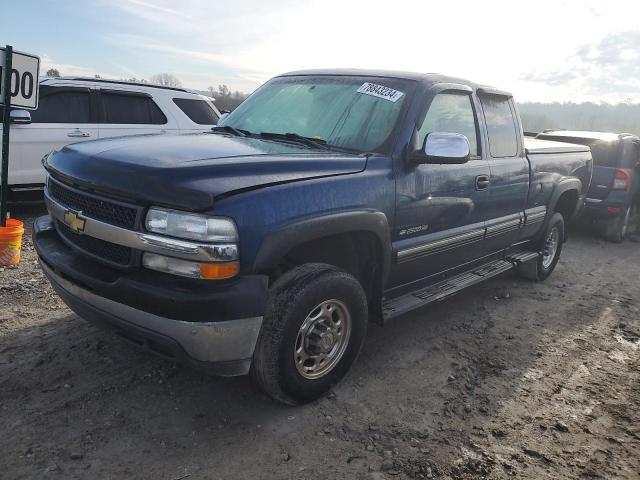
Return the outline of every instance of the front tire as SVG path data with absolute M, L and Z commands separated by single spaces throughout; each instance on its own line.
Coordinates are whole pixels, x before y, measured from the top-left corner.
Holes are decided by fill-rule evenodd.
M 332 266 L 324 264 L 305 264 L 288 272 L 275 282 L 271 289 L 265 316 L 254 354 L 251 374 L 254 381 L 263 391 L 276 400 L 292 405 L 308 402 L 321 397 L 346 374 L 360 352 L 366 333 L 368 318 L 367 298 L 359 282 L 352 276 Z

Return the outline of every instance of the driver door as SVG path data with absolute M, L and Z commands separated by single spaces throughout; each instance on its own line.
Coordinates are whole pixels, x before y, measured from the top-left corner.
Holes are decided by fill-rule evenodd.
M 488 202 L 490 170 L 488 161 L 483 157 L 475 104 L 470 91 L 445 91 L 434 96 L 418 132 L 418 145 L 422 146 L 427 135 L 432 132 L 446 132 L 464 134 L 470 142 L 470 160 L 467 164 L 453 165 L 422 164 L 401 167 L 397 175 L 396 202 L 396 223 L 393 236 L 396 265 L 392 270 L 390 287 L 396 287 L 423 280 L 428 281 L 443 278 L 448 270 L 455 269 L 480 258 L 483 252 L 486 203 Z

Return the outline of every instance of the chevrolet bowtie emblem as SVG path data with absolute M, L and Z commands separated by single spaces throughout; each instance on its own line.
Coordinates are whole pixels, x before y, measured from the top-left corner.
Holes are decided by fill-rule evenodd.
M 77 233 L 80 233 L 84 232 L 85 226 L 85 219 L 81 217 L 80 213 L 69 210 L 65 212 L 64 217 L 65 224 L 73 231 Z

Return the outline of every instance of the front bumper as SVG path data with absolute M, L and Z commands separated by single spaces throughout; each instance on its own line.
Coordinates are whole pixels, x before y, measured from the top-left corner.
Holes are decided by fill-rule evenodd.
M 266 280 L 259 277 L 246 276 L 215 288 L 194 282 L 194 289 L 186 288 L 185 280 L 173 279 L 166 275 L 152 272 L 115 272 L 77 253 L 62 241 L 55 230 L 49 217 L 40 217 L 34 224 L 34 243 L 43 271 L 62 300 L 79 316 L 114 331 L 121 336 L 156 353 L 219 375 L 229 376 L 247 374 L 262 322 L 262 314 L 266 297 Z

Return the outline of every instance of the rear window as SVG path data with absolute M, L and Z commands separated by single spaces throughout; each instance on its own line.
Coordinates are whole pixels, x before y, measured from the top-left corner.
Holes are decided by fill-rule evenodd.
M 190 120 L 199 125 L 216 125 L 218 120 L 218 116 L 212 107 L 207 101 L 200 99 L 173 98 L 173 101 Z
M 168 123 L 166 117 L 155 103 L 150 96 L 136 94 L 102 91 L 101 98 L 103 117 L 102 123 L 113 124 L 143 124 L 160 125 Z
M 491 156 L 495 158 L 516 156 L 518 152 L 518 138 L 514 116 L 510 106 L 510 98 L 493 95 L 482 95 L 481 101 L 488 133 Z
M 634 141 L 626 140 L 622 142 L 623 146 L 622 161 L 621 167 L 626 168 L 634 168 L 639 165 L 640 159 L 640 144 Z

